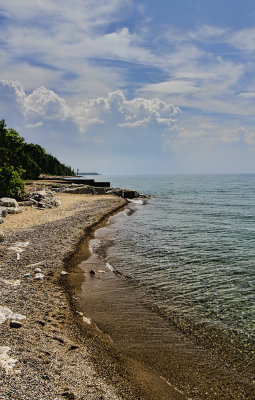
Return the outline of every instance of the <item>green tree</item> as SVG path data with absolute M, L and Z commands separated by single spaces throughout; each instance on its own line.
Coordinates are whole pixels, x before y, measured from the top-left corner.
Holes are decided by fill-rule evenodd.
M 4 164 L 4 166 L 0 168 L 0 197 L 5 197 L 3 196 L 11 197 L 15 197 L 19 195 L 24 192 L 24 183 L 21 177 L 21 176 L 24 171 L 22 169 L 14 170 L 16 169 L 12 166 L 11 166 Z
M 43 173 L 54 175 L 74 175 L 74 171 L 69 167 L 59 162 L 58 158 L 46 153 L 45 149 L 36 144 L 27 144 L 24 139 L 13 129 L 7 129 L 7 127 L 4 120 L 0 120 L 0 166 L 1 170 L 0 183 L 0 191 L 1 195 L 10 195 L 15 193 L 17 194 L 20 190 L 24 190 L 24 184 L 22 187 L 22 179 L 36 179 Z M 11 181 L 8 187 L 8 179 Z

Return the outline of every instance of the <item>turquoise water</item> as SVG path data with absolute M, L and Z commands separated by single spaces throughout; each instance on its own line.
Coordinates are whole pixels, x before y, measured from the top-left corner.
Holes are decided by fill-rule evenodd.
M 162 314 L 176 323 L 182 330 L 187 331 L 205 341 L 210 336 L 220 348 L 223 338 L 234 343 L 230 351 L 236 352 L 245 351 L 249 353 L 254 346 L 255 314 L 255 175 L 175 175 L 171 176 L 99 176 L 97 180 L 110 180 L 113 187 L 127 187 L 152 196 L 146 205 L 134 203 L 129 206 L 135 213 L 122 213 L 111 223 L 108 243 L 104 239 L 104 247 L 107 247 L 107 262 L 124 276 L 129 277 L 132 282 L 140 287 Z

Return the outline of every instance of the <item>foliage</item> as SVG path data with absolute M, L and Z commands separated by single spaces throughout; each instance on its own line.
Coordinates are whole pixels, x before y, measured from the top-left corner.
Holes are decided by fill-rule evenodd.
M 44 148 L 36 144 L 27 144 L 24 139 L 13 129 L 7 129 L 6 125 L 4 120 L 0 120 L 0 167 L 1 171 L 0 180 L 0 190 L 1 196 L 13 193 L 17 194 L 20 190 L 24 190 L 24 184 L 22 187 L 22 179 L 37 179 L 40 175 L 42 173 L 53 175 L 74 175 L 74 171 L 69 167 L 59 162 L 57 158 L 46 152 Z M 8 179 L 10 180 L 9 185 L 8 184 Z
M 15 197 L 24 192 L 24 183 L 21 177 L 21 176 L 24 171 L 21 169 L 15 170 L 14 166 L 9 166 L 5 164 L 4 163 L 4 167 L 0 167 L 0 197 L 6 196 L 9 197 Z

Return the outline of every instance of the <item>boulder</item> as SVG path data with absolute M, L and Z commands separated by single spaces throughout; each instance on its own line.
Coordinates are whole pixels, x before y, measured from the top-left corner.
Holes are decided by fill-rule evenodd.
M 61 203 L 58 197 L 55 196 L 55 193 L 50 190 L 44 190 L 35 192 L 29 194 L 30 201 L 35 205 L 40 208 L 49 208 L 58 207 L 62 204 Z
M 8 210 L 8 214 L 17 214 L 22 212 L 22 209 L 18 206 L 16 207 L 9 207 Z
M 18 205 L 21 206 L 29 206 L 33 205 L 33 201 L 31 200 L 26 200 L 18 202 Z
M 109 190 L 107 190 L 107 194 L 114 195 L 119 196 L 117 197 L 122 197 L 123 189 L 117 188 L 113 188 Z
M 139 193 L 137 191 L 126 189 L 124 189 L 123 192 L 122 197 L 125 198 L 131 199 L 136 198 L 140 197 L 139 196 Z
M 8 209 L 6 207 L 0 206 L 0 218 L 5 218 L 8 214 Z
M 8 207 L 17 208 L 18 206 L 18 204 L 16 200 L 12 198 L 1 198 L 0 201 L 0 206 L 4 207 Z
M 110 194 L 125 198 L 134 199 L 132 198 L 137 198 L 139 197 L 139 193 L 136 191 L 127 189 L 113 188 L 109 190 L 107 190 L 107 194 Z

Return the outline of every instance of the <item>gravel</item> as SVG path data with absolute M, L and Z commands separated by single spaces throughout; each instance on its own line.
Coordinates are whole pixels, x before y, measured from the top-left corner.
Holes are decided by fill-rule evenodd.
M 93 200 L 81 196 L 81 200 L 76 197 L 76 202 L 68 203 L 68 209 L 60 208 L 53 210 L 36 211 L 29 207 L 25 208 L 24 217 L 28 218 L 30 210 L 35 219 L 27 225 L 22 218 L 22 214 L 7 216 L 4 222 L 1 226 L 6 239 L 0 243 L 0 311 L 8 309 L 9 315 L 15 314 L 25 316 L 22 320 L 10 321 L 8 317 L 0 319 L 0 386 L 1 390 L 0 399 L 31 400 L 59 400 L 63 399 L 88 400 L 112 400 L 131 399 L 136 400 L 140 398 L 133 390 L 126 377 L 120 376 L 117 371 L 111 369 L 111 362 L 107 361 L 103 349 L 101 359 L 94 356 L 101 351 L 94 351 L 95 339 L 92 340 L 92 333 L 82 334 L 76 323 L 77 318 L 81 318 L 77 312 L 75 319 L 63 283 L 67 279 L 61 271 L 68 272 L 66 260 L 74 253 L 81 238 L 106 215 L 126 204 L 123 199 L 110 196 L 93 196 Z M 98 362 L 101 366 L 102 374 L 96 373 Z M 104 361 L 107 368 L 103 369 Z M 56 211 L 57 217 L 53 217 Z M 15 227 L 15 217 L 17 222 Z

